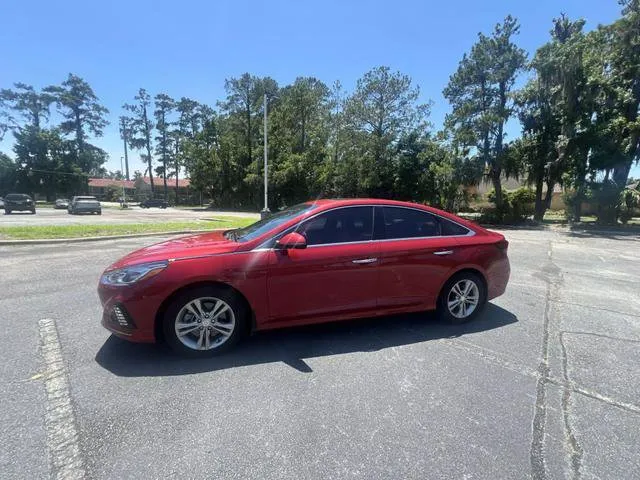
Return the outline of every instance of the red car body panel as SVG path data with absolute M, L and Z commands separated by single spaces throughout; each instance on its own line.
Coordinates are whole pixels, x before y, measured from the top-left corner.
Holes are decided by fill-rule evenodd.
M 109 267 L 106 272 L 131 265 L 159 261 L 169 261 L 167 268 L 152 278 L 126 286 L 112 286 L 99 283 L 98 292 L 104 309 L 102 324 L 117 335 L 135 342 L 156 342 L 156 324 L 173 295 L 180 290 L 202 283 L 214 283 L 235 289 L 246 301 L 252 312 L 254 330 L 259 330 L 314 323 L 434 309 L 442 286 L 455 272 L 471 268 L 483 276 L 487 285 L 488 299 L 504 294 L 510 272 L 506 249 L 507 243 L 503 236 L 455 216 L 430 207 L 410 203 L 373 199 L 323 200 L 316 202 L 314 208 L 249 242 L 241 243 L 225 239 L 222 232 L 214 232 L 166 241 L 132 252 Z M 265 242 L 310 217 L 331 209 L 357 205 L 396 206 L 422 210 L 453 221 L 471 230 L 474 235 L 460 236 L 381 240 L 340 244 L 308 246 L 304 249 L 281 250 L 261 247 Z M 112 309 L 117 305 L 125 309 L 134 324 L 134 328 L 122 328 L 112 320 Z M 435 255 L 448 249 L 454 252 L 448 255 Z M 366 263 L 367 259 L 375 259 L 374 263 Z

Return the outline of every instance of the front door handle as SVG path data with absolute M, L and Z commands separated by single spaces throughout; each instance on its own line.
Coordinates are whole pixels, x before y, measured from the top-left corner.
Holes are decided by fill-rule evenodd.
M 369 264 L 374 263 L 379 259 L 375 258 L 368 258 L 364 259 L 352 260 L 352 263 L 357 264 Z
M 433 252 L 435 256 L 436 255 L 441 256 L 446 255 L 450 255 L 454 253 L 453 250 L 446 250 L 442 251 L 439 251 Z

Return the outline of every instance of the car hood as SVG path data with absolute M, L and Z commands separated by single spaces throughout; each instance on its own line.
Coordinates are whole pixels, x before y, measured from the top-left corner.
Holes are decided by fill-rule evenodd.
M 215 231 L 208 233 L 178 238 L 151 245 L 135 251 L 122 258 L 108 268 L 110 270 L 136 264 L 166 260 L 170 260 L 196 256 L 221 254 L 234 252 L 241 244 L 228 240 L 223 235 L 224 231 Z

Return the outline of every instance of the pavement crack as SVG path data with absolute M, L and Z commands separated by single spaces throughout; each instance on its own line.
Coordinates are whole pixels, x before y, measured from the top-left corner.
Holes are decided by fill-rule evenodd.
M 566 385 L 563 390 L 561 405 L 562 411 L 566 445 L 569 451 L 572 476 L 573 480 L 579 480 L 581 475 L 580 469 L 582 464 L 583 450 L 576 437 L 573 430 L 570 419 L 570 410 L 572 389 L 568 387 L 570 380 L 568 374 L 566 345 L 563 338 L 566 332 L 560 330 L 559 335 L 559 340 L 561 348 L 561 358 L 563 379 Z
M 614 313 L 620 315 L 638 318 L 640 318 L 639 314 L 630 313 L 626 312 L 622 312 L 615 310 L 610 309 L 591 305 L 585 305 L 580 303 L 570 302 L 562 300 L 556 299 L 550 299 L 551 302 L 580 307 L 585 308 L 592 310 L 605 311 L 603 312 Z
M 640 344 L 640 340 L 626 338 L 622 337 L 618 337 L 594 332 L 576 331 L 562 331 L 561 334 L 580 335 L 593 336 L 601 338 L 604 338 L 612 340 L 625 342 L 632 343 L 636 343 Z
M 551 239 L 548 244 L 547 259 L 541 270 L 534 275 L 546 282 L 545 297 L 545 304 L 543 318 L 542 351 L 541 359 L 537 371 L 538 379 L 536 385 L 536 398 L 532 428 L 532 435 L 530 451 L 531 477 L 535 480 L 543 480 L 547 478 L 546 466 L 544 452 L 546 420 L 547 414 L 546 400 L 547 396 L 547 386 L 550 377 L 549 360 L 549 336 L 550 314 L 552 301 L 551 296 L 553 291 L 562 278 L 561 271 L 553 261 L 553 247 Z

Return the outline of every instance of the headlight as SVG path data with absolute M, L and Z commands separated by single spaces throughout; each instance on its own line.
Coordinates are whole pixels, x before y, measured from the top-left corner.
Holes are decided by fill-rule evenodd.
M 156 262 L 134 265 L 110 271 L 103 274 L 100 281 L 102 284 L 111 285 L 129 285 L 137 282 L 143 279 L 152 277 L 158 274 L 168 266 L 168 261 L 159 261 L 161 262 Z

